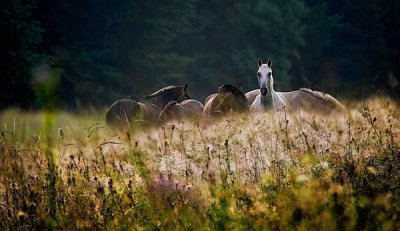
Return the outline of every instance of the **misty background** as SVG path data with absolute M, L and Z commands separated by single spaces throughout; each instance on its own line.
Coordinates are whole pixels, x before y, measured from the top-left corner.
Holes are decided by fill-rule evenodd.
M 167 85 L 183 85 L 188 82 L 191 96 L 202 101 L 224 83 L 236 84 L 247 91 L 257 88 L 256 72 L 258 59 L 272 59 L 276 90 L 287 91 L 305 87 L 329 93 L 338 98 L 361 98 L 378 93 L 400 98 L 400 1 L 394 0 L 325 0 L 250 0 L 246 1 L 224 0 L 175 0 L 167 1 L 109 0 L 105 1 L 89 0 L 72 1 L 64 0 L 0 0 L 0 110 L 12 106 L 30 109 L 54 108 L 77 110 L 89 106 L 102 109 L 123 96 L 137 100 Z

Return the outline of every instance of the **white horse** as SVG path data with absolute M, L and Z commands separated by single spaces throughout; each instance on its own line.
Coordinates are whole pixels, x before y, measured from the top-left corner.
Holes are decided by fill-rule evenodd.
M 273 78 L 271 66 L 271 60 L 268 60 L 266 64 L 262 64 L 262 60 L 258 60 L 258 66 L 259 68 L 257 74 L 258 82 L 260 89 L 256 91 L 257 93 L 254 100 L 251 104 L 250 109 L 252 111 L 264 111 L 272 109 L 277 110 L 283 109 L 286 105 L 286 100 L 283 94 L 279 92 L 275 92 L 273 88 Z
M 344 110 L 344 106 L 339 103 L 335 98 L 328 94 L 304 88 L 289 92 L 276 92 L 273 88 L 273 78 L 271 66 L 272 65 L 269 59 L 266 64 L 263 64 L 261 60 L 258 60 L 258 66 L 259 68 L 257 74 L 259 89 L 254 90 L 246 93 L 246 97 L 250 106 L 250 110 L 252 111 L 279 110 L 285 107 L 292 109 L 301 109 L 319 111 L 323 113 L 329 113 L 333 111 L 340 111 Z

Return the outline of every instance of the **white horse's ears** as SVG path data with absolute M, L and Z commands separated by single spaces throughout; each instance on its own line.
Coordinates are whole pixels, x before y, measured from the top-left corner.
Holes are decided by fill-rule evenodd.
M 184 91 L 186 91 L 188 86 L 188 83 L 186 83 L 184 87 Z
M 257 63 L 259 68 L 262 64 L 262 60 L 260 59 L 258 59 L 258 62 Z
M 272 63 L 270 59 L 269 59 L 268 58 L 267 64 L 270 69 L 272 65 Z

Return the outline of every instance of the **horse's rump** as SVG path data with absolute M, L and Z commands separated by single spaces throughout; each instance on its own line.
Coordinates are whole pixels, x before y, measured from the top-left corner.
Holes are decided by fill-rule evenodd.
M 140 112 L 140 108 L 139 103 L 135 101 L 130 99 L 120 99 L 115 102 L 107 109 L 106 114 L 106 124 L 111 127 L 117 129 L 126 128 L 130 128 L 131 122 L 132 124 L 132 119 Z
M 217 95 L 217 93 L 215 93 L 210 95 L 206 98 L 205 103 L 204 105 L 211 99 Z
M 143 102 L 138 102 L 138 103 L 140 107 L 140 113 L 136 118 L 141 121 L 144 125 L 151 125 L 151 121 L 152 122 L 156 121 L 161 110 L 159 108 L 152 104 L 142 103 Z
M 204 109 L 204 105 L 200 102 L 196 100 L 190 99 L 189 100 L 185 100 L 182 102 L 180 104 L 184 111 L 187 118 L 191 120 L 198 121 L 200 120 Z
M 205 106 L 204 105 L 204 110 L 203 115 L 207 117 L 219 117 L 225 115 L 229 113 L 239 113 L 243 112 L 248 111 L 247 99 L 244 93 L 239 89 L 229 84 L 227 84 L 222 86 L 218 89 L 218 93 L 209 96 Z
M 189 100 L 185 100 L 180 103 L 173 101 L 169 102 L 160 113 L 157 120 L 157 124 L 163 124 L 169 121 L 176 121 L 180 122 L 186 120 L 200 121 L 201 117 L 204 107 L 202 103 L 196 100 L 190 99 Z
M 172 121 L 176 121 L 180 122 L 184 120 L 186 116 L 183 107 L 176 101 L 172 101 L 168 103 L 159 114 L 156 124 L 161 125 L 167 122 Z

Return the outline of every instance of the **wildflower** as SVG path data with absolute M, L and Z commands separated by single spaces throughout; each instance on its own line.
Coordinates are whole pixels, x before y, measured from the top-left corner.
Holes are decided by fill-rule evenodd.
M 302 174 L 298 176 L 297 175 L 296 181 L 299 183 L 303 183 L 309 180 L 309 177 L 307 175 L 303 174 Z
M 324 161 L 320 163 L 321 167 L 324 169 L 328 169 L 329 165 L 329 163 L 325 161 Z

